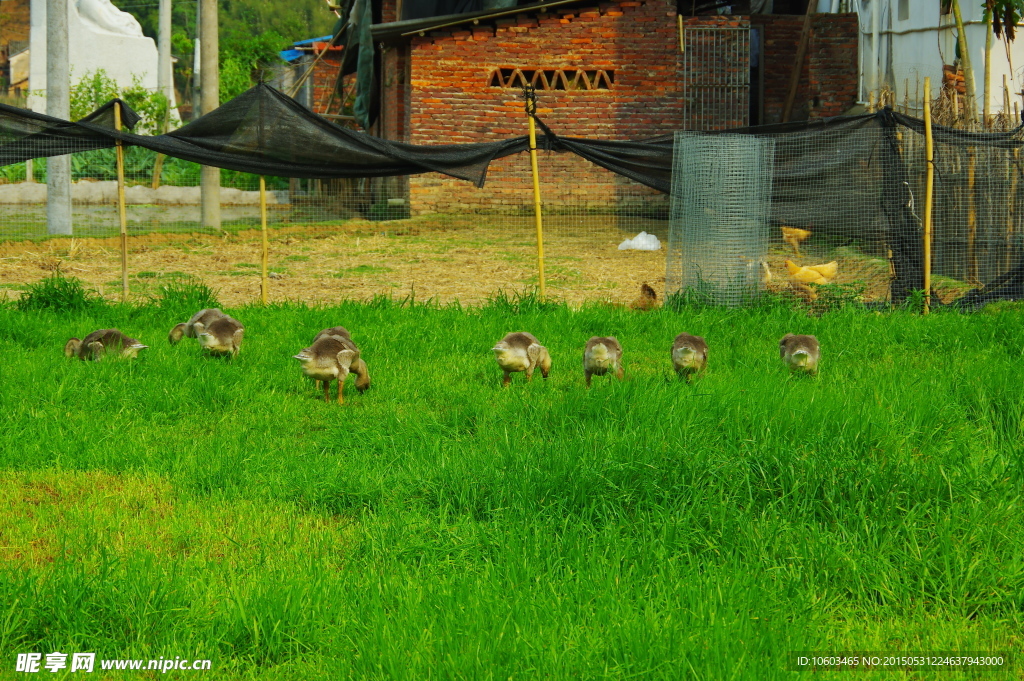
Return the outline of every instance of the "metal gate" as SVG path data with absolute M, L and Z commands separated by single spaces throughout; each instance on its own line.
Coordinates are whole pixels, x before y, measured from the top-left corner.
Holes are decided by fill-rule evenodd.
M 683 89 L 686 103 L 684 126 L 688 130 L 718 130 L 749 125 L 751 59 L 749 22 L 739 20 L 740 27 L 701 26 L 684 28 L 682 64 Z

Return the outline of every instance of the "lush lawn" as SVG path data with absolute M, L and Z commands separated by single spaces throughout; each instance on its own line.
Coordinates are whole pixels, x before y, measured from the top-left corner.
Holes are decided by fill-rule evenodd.
M 974 315 L 838 312 L 815 318 L 786 309 L 654 311 L 508 304 L 463 310 L 382 302 L 324 309 L 295 306 L 230 309 L 248 328 L 236 362 L 203 358 L 193 340 L 169 347 L 166 332 L 194 309 L 102 307 L 73 312 L 0 310 L 0 652 L 0 679 L 12 674 L 16 652 L 96 652 L 99 658 L 210 658 L 214 671 L 169 673 L 214 679 L 788 678 L 794 651 L 995 652 L 1024 655 L 1024 515 L 1021 504 L 1024 439 L 1024 313 L 1013 308 Z M 346 405 L 326 404 L 292 358 L 322 327 L 346 325 L 368 361 L 374 388 L 360 396 L 349 383 Z M 530 330 L 549 347 L 554 361 L 551 379 L 503 388 L 489 347 L 510 330 Z M 139 361 L 77 362 L 61 353 L 66 339 L 112 325 L 150 345 Z M 583 388 L 582 347 L 590 335 L 617 335 L 625 349 L 626 381 L 596 377 L 591 391 Z M 777 342 L 786 331 L 817 334 L 823 355 L 819 378 L 789 378 L 778 357 Z M 670 376 L 669 347 L 681 330 L 705 336 L 710 344 L 709 372 L 691 386 Z M 1018 678 L 1024 656 L 1011 672 L 978 675 L 985 679 Z M 880 671 L 855 678 L 933 678 Z M 111 672 L 109 678 L 155 678 L 139 672 Z M 852 678 L 838 671 L 812 678 Z

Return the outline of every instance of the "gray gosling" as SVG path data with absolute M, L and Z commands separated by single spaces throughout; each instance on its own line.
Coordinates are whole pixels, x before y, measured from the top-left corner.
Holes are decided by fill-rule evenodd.
M 812 375 L 817 374 L 820 357 L 820 349 L 818 341 L 814 335 L 802 335 L 786 334 L 779 342 L 780 355 L 792 373 L 798 371 Z
M 218 308 L 200 310 L 186 323 L 179 323 L 172 328 L 168 337 L 169 342 L 173 345 L 178 343 L 184 337 L 197 338 L 202 349 L 212 354 L 237 356 L 243 339 L 244 327 L 241 323 L 225 314 Z
M 511 372 L 525 372 L 527 381 L 531 381 L 535 369 L 539 368 L 544 379 L 548 378 L 551 366 L 551 360 L 548 350 L 540 344 L 537 338 L 528 332 L 514 332 L 506 335 L 492 349 L 498 364 L 504 372 L 503 386 L 508 386 L 511 381 Z
M 82 360 L 91 360 L 98 361 L 109 352 L 119 352 L 121 356 L 128 358 L 136 358 L 140 350 L 148 347 L 136 339 L 127 337 L 117 329 L 101 329 L 88 334 L 84 339 L 72 338 L 67 341 L 64 350 L 66 357 L 77 357 Z
M 592 374 L 600 376 L 610 372 L 614 373 L 618 379 L 622 380 L 624 375 L 622 360 L 622 347 L 615 337 L 591 337 L 586 344 L 583 360 L 586 386 L 590 387 Z
M 685 378 L 688 383 L 695 374 L 701 374 L 705 370 L 708 356 L 708 347 L 704 338 L 681 332 L 674 340 L 671 353 L 673 366 L 680 379 Z
M 318 383 L 323 382 L 324 402 L 329 402 L 329 386 L 332 379 L 338 382 L 338 404 L 344 404 L 343 393 L 344 382 L 349 373 L 354 373 L 356 377 L 355 386 L 362 393 L 370 387 L 370 378 L 367 365 L 360 355 L 359 349 L 351 339 L 347 330 L 343 327 L 332 327 L 317 334 L 312 345 L 293 357 L 302 363 L 302 370 L 304 374 Z

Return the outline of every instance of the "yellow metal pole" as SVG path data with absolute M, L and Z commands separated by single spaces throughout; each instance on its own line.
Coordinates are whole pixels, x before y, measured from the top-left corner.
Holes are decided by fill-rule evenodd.
M 122 142 L 118 139 L 116 146 L 117 183 L 118 191 L 118 207 L 120 227 L 121 264 L 122 274 L 122 302 L 128 298 L 129 290 L 127 263 L 127 238 L 124 171 L 123 150 Z M 115 129 L 120 132 L 122 127 L 120 102 L 116 102 L 114 107 Z
M 924 237 L 923 245 L 924 257 L 924 304 L 923 313 L 928 314 L 930 310 L 931 298 L 931 271 L 932 213 L 934 170 L 933 145 L 930 100 L 930 78 L 926 77 L 924 81 L 924 115 L 926 146 L 926 181 L 923 225 Z
M 536 102 L 534 90 L 531 86 L 525 89 L 526 106 L 529 128 L 529 144 L 532 174 L 535 218 L 537 241 L 539 288 L 539 297 L 544 298 L 546 293 L 545 284 L 543 238 L 542 215 L 536 143 L 536 133 L 534 117 L 536 110 Z
M 261 282 L 261 299 L 263 304 L 267 305 L 268 281 L 268 257 L 269 249 L 267 229 L 267 222 L 266 199 L 265 178 L 261 175 L 259 179 L 260 195 L 260 206 L 262 238 Z

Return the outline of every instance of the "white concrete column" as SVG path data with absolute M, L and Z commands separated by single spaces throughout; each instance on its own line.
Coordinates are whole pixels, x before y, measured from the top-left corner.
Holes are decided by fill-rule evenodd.
M 172 21 L 172 0 L 159 0 L 158 54 L 158 90 L 166 97 L 169 107 L 173 99 L 173 85 L 171 51 Z
M 219 85 L 218 4 L 217 0 L 200 0 L 202 53 L 201 102 L 203 116 L 219 107 Z M 202 224 L 204 228 L 221 229 L 220 211 L 220 169 L 204 166 L 201 170 L 201 184 Z
M 46 113 L 51 116 L 67 120 L 70 116 L 69 83 L 68 16 L 68 0 L 47 0 Z M 47 234 L 69 235 L 73 234 L 71 207 L 71 170 L 70 155 L 50 157 L 47 160 Z

